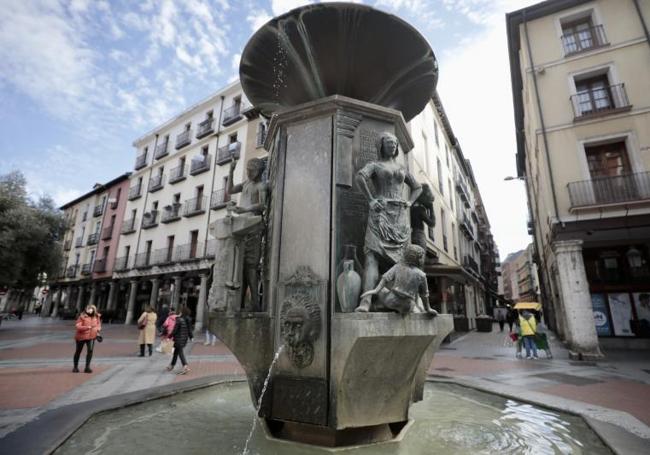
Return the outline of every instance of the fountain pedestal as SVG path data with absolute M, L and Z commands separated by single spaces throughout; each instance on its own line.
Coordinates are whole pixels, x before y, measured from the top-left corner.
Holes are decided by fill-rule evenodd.
M 343 269 L 346 250 L 363 251 L 369 206 L 354 177 L 366 163 L 377 160 L 377 140 L 384 131 L 394 134 L 400 143 L 397 161 L 408 170 L 406 154 L 413 146 L 402 115 L 395 110 L 340 96 L 332 96 L 284 110 L 272 117 L 266 147 L 269 153 L 269 201 L 266 216 L 266 245 L 264 275 L 264 313 L 233 313 L 213 309 L 208 317 L 211 330 L 221 338 L 242 364 L 248 377 L 253 399 L 257 403 L 275 351 L 285 346 L 270 374 L 269 387 L 261 401 L 259 416 L 266 419 L 269 430 L 278 437 L 329 446 L 376 442 L 392 438 L 407 422 L 410 403 L 421 399 L 426 371 L 441 341 L 454 327 L 449 315 L 432 316 L 424 313 L 399 314 L 386 312 L 346 313 L 337 300 L 336 282 Z

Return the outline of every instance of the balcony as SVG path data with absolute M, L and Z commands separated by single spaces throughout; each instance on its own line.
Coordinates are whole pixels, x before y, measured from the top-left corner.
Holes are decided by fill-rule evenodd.
M 463 265 L 470 270 L 478 274 L 480 273 L 478 264 L 474 259 L 474 258 L 468 255 L 467 254 L 464 258 Z
M 153 260 L 152 262 L 156 265 L 165 265 L 173 263 L 173 252 L 174 252 L 173 248 L 165 248 L 154 251 L 153 256 Z
M 79 237 L 77 237 L 75 241 L 75 248 L 79 248 L 83 246 L 83 237 L 81 236 Z
M 81 275 L 88 275 L 91 273 L 92 269 L 92 263 L 86 263 L 81 266 Z
M 604 87 L 581 91 L 570 97 L 574 113 L 574 121 L 579 121 L 602 116 L 625 112 L 632 108 L 627 97 L 626 91 L 623 83 Z
M 66 271 L 65 276 L 68 278 L 73 278 L 76 276 L 79 266 L 77 265 L 72 265 L 74 266 L 69 266 Z
M 607 39 L 602 25 L 597 25 L 572 32 L 566 33 L 561 36 L 565 57 L 608 45 Z
M 168 223 L 179 220 L 181 217 L 180 213 L 180 209 L 182 204 L 178 203 L 173 203 L 173 204 L 166 206 L 161 217 L 161 223 Z
M 116 258 L 113 269 L 115 270 L 113 271 L 122 271 L 127 270 L 128 260 L 128 256 L 124 256 Z
M 170 171 L 169 183 L 172 184 L 176 183 L 180 181 L 185 180 L 186 177 L 185 172 L 185 163 L 174 168 Z
M 93 266 L 93 272 L 98 273 L 102 273 L 106 272 L 106 258 L 102 258 L 100 259 L 96 259 Z
M 121 234 L 125 234 L 123 235 L 134 233 L 136 230 L 137 223 L 137 219 L 135 218 L 130 218 L 132 219 L 125 220 L 122 225 L 121 232 Z
M 259 128 L 256 134 L 256 147 L 263 147 L 265 140 L 266 140 L 267 132 L 266 128 Z
M 72 243 L 72 239 L 67 239 L 69 240 L 65 240 L 64 245 L 64 251 L 70 251 L 71 249 Z
M 226 207 L 230 199 L 230 195 L 227 193 L 225 188 L 223 188 L 213 192 L 211 196 L 210 207 L 211 209 L 216 210 Z
M 242 118 L 242 108 L 241 103 L 234 103 L 233 105 L 223 111 L 223 115 L 222 124 L 225 127 L 235 123 Z
M 470 198 L 468 189 L 464 181 L 457 175 L 454 180 L 455 180 L 455 185 L 459 195 L 464 204 L 466 208 L 470 208 Z
M 190 144 L 191 142 L 191 136 L 192 132 L 191 129 L 187 129 L 180 134 L 176 137 L 176 144 L 175 146 L 176 150 L 180 149 Z
M 93 216 L 96 217 L 100 216 L 103 214 L 104 208 L 103 204 L 99 204 L 94 207 Z
M 168 144 L 168 140 L 165 140 L 159 144 L 157 144 L 155 150 L 155 154 L 154 156 L 156 160 L 160 159 L 168 155 L 169 153 Z
M 151 267 L 153 264 L 151 260 L 151 252 L 144 252 L 142 253 L 136 254 L 135 259 L 135 265 L 134 263 L 135 268 L 144 268 Z
M 164 186 L 165 180 L 165 174 L 161 174 L 150 178 L 149 182 L 148 191 L 151 193 L 161 190 Z
M 470 219 L 466 213 L 463 213 L 463 215 L 462 219 L 459 224 L 460 229 L 466 233 L 468 237 L 472 238 L 472 240 L 475 236 L 474 231 L 474 229 L 472 225 Z
M 202 214 L 206 211 L 206 202 L 207 198 L 205 196 L 201 196 L 193 199 L 186 200 L 184 204 L 183 213 L 183 217 L 190 217 Z
M 111 226 L 104 228 L 102 232 L 102 237 L 101 235 L 102 240 L 108 240 L 112 238 L 113 231 L 114 227 L 112 224 Z
M 204 242 L 198 242 L 196 243 L 191 243 L 180 245 L 175 248 L 174 257 L 174 262 L 184 262 L 188 261 L 199 260 L 203 257 L 204 247 Z
M 88 236 L 87 244 L 88 246 L 97 244 L 99 240 L 99 232 L 95 232 L 97 233 L 93 233 Z
M 571 210 L 583 208 L 638 202 L 650 202 L 650 172 L 639 173 L 607 177 L 599 177 L 588 180 L 568 183 L 568 189 L 570 198 Z
M 158 225 L 158 210 L 153 210 L 145 213 L 143 217 L 142 223 L 142 227 L 143 229 L 147 229 L 155 227 Z
M 139 183 L 129 189 L 128 199 L 130 200 L 134 200 L 142 196 L 142 185 L 143 184 Z
M 443 234 L 443 247 L 445 252 L 448 252 L 448 245 L 447 236 Z
M 147 163 L 146 164 L 147 157 L 147 153 L 142 153 L 141 155 L 137 156 L 135 165 L 134 167 L 136 171 L 145 167 Z
M 214 119 L 210 117 L 200 123 L 199 124 L 197 129 L 196 138 L 200 139 L 214 132 Z
M 202 155 L 195 157 L 191 160 L 190 167 L 190 175 L 197 175 L 207 171 L 210 169 L 211 161 L 211 155 L 208 154 L 204 156 Z
M 229 162 L 234 158 L 239 159 L 240 155 L 241 145 L 242 144 L 238 141 L 228 144 L 217 149 L 217 153 L 216 164 L 221 165 L 225 164 Z

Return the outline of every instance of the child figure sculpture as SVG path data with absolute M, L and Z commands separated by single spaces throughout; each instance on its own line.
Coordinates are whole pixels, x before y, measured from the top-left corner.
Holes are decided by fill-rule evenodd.
M 411 244 L 404 249 L 402 260 L 387 271 L 382 277 L 376 288 L 364 293 L 362 297 L 378 294 L 378 303 L 388 309 L 393 310 L 403 315 L 410 313 L 416 305 L 418 294 L 424 305 L 426 312 L 434 317 L 439 313 L 431 308 L 428 297 L 429 295 L 427 282 L 425 273 L 421 269 L 423 264 L 425 253 L 421 247 Z

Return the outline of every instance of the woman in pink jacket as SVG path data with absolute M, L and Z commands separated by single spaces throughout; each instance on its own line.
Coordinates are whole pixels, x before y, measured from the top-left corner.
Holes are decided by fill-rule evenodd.
M 74 356 L 74 365 L 73 372 L 79 373 L 78 365 L 79 359 L 84 346 L 86 346 L 86 360 L 85 373 L 91 373 L 90 364 L 92 358 L 94 343 L 101 330 L 101 318 L 94 305 L 88 305 L 83 313 L 78 318 L 76 322 L 76 331 L 75 335 L 76 349 Z

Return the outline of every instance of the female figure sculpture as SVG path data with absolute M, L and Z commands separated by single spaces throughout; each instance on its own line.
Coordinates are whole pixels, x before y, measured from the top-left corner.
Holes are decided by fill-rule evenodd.
M 374 289 L 378 282 L 380 264 L 384 271 L 401 260 L 403 250 L 410 241 L 411 230 L 409 220 L 409 209 L 421 194 L 421 187 L 402 165 L 395 160 L 399 151 L 397 138 L 393 134 L 383 133 L 377 143 L 379 161 L 369 162 L 357 173 L 357 182 L 361 190 L 369 200 L 369 210 L 364 248 L 365 264 L 363 287 L 364 292 Z M 372 295 L 370 294 L 362 298 L 361 302 L 355 311 L 366 312 L 370 310 Z M 405 184 L 410 188 L 410 196 L 406 201 L 403 196 Z M 370 190 L 369 183 L 373 183 L 374 193 Z

